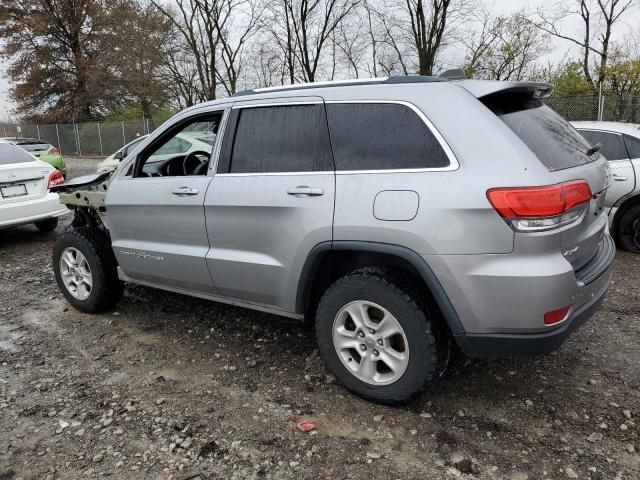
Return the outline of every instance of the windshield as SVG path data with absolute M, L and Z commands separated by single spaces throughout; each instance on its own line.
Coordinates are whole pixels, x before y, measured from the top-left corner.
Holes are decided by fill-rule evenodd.
M 48 143 L 37 140 L 29 141 L 20 141 L 16 142 L 16 146 L 17 145 L 25 150 L 30 152 L 37 151 L 46 151 L 51 147 Z

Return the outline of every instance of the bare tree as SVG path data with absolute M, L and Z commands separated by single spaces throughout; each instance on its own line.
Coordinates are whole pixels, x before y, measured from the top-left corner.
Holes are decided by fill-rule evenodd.
M 410 17 L 410 23 L 416 50 L 418 55 L 419 71 L 420 75 L 432 75 L 433 73 L 437 55 L 442 43 L 447 23 L 447 16 L 453 0 L 430 0 L 430 10 L 425 10 L 425 6 L 423 0 L 406 0 L 406 8 Z
M 633 6 L 633 0 L 572 0 L 573 7 L 564 7 L 550 14 L 542 8 L 538 11 L 536 17 L 532 20 L 533 24 L 549 34 L 577 45 L 582 49 L 582 65 L 585 76 L 594 89 L 598 89 L 605 80 L 613 27 L 623 14 Z M 582 34 L 578 36 L 573 36 L 560 30 L 559 26 L 564 19 L 576 17 L 580 19 Z M 597 68 L 596 69 L 597 80 L 594 80 L 590 60 L 591 55 L 595 55 Z
M 283 0 L 271 7 L 268 28 L 274 40 L 283 54 L 287 67 L 289 80 L 292 84 L 298 79 L 310 82 L 316 81 L 320 68 L 324 62 L 332 62 L 327 51 L 331 46 L 331 38 L 339 27 L 353 11 L 360 0 Z
M 530 23 L 524 11 L 517 12 L 508 16 L 493 16 L 491 11 L 485 11 L 480 14 L 479 26 L 468 32 L 460 39 L 466 50 L 465 69 L 467 76 L 472 77 L 496 80 L 522 80 L 531 73 L 532 68 L 538 59 L 549 51 L 548 42 L 549 35 Z

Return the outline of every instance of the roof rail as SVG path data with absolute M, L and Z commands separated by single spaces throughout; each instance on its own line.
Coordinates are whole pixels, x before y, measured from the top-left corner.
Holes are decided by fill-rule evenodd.
M 412 75 L 400 75 L 385 77 L 333 81 L 304 83 L 271 87 L 252 89 L 237 92 L 231 96 L 236 97 L 276 91 L 288 91 L 309 89 L 348 86 L 367 85 L 391 84 L 427 83 L 448 81 L 446 78 L 434 76 Z

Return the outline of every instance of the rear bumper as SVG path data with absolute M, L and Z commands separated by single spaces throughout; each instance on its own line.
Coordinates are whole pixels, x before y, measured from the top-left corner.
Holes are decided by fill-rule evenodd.
M 4 228 L 27 224 L 42 220 L 59 217 L 69 213 L 68 209 L 60 203 L 58 194 L 52 193 L 47 193 L 44 197 L 28 200 L 0 205 L 0 228 Z
M 601 304 L 609 287 L 611 279 L 611 273 L 610 268 L 601 279 L 599 291 L 594 292 L 590 300 L 575 310 L 561 326 L 551 331 L 540 333 L 518 334 L 462 334 L 454 337 L 465 354 L 470 357 L 477 358 L 501 358 L 524 357 L 546 354 L 556 350 L 563 344 L 572 333 L 590 319 Z

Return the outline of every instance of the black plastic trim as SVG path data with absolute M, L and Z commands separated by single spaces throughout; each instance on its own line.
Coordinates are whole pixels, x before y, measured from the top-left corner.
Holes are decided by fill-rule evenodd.
M 609 269 L 614 260 L 616 252 L 615 244 L 610 235 L 605 234 L 602 239 L 594 256 L 590 261 L 575 272 L 576 280 L 584 285 L 588 285 L 596 280 Z
M 304 313 L 308 302 L 314 275 L 322 260 L 324 254 L 332 250 L 342 251 L 347 250 L 378 253 L 399 257 L 409 262 L 418 272 L 430 290 L 444 317 L 451 331 L 455 335 L 464 333 L 465 331 L 457 313 L 450 300 L 436 276 L 425 260 L 419 254 L 412 250 L 398 245 L 364 241 L 341 241 L 323 242 L 315 246 L 309 254 L 302 270 L 296 300 L 296 312 Z

